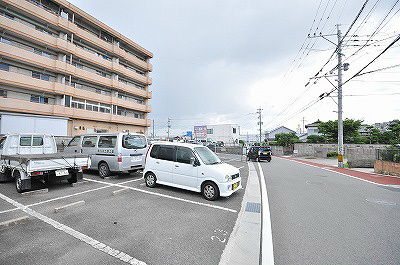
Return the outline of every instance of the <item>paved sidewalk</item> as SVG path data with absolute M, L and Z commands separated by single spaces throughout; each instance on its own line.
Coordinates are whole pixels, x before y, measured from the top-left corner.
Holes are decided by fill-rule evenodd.
M 337 168 L 338 163 L 337 158 L 325 158 L 307 157 L 292 157 L 298 160 L 310 161 L 316 163 L 332 166 L 336 166 Z M 368 173 L 374 174 L 374 168 L 349 168 L 349 169 L 358 171 Z M 347 163 L 347 158 L 344 158 L 344 163 Z
M 338 168 L 336 160 L 332 159 L 310 158 L 296 158 L 285 156 L 280 157 L 282 158 L 299 162 L 313 166 L 326 169 L 332 171 L 352 177 L 353 177 L 372 183 L 385 186 L 390 186 L 400 188 L 400 177 L 396 176 L 377 174 L 372 171 L 374 170 L 368 170 L 356 168 Z
M 260 259 L 261 219 L 261 196 L 258 175 L 253 164 L 254 163 L 248 163 L 249 167 L 249 175 L 245 193 L 243 198 L 242 207 L 235 225 L 221 258 L 219 265 L 240 265 L 244 264 L 249 265 L 259 265 Z

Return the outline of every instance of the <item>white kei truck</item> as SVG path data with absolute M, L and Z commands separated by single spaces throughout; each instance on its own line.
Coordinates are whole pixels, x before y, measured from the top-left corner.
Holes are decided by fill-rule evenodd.
M 54 136 L 43 134 L 24 133 L 24 134 L 14 133 L 16 134 L 7 134 L 0 137 L 0 182 L 15 179 L 16 190 L 20 193 L 31 189 L 31 179 L 38 179 L 47 182 L 54 179 L 66 180 L 71 184 L 84 177 L 82 171 L 90 167 L 91 160 L 88 155 L 69 153 L 57 153 L 57 148 Z

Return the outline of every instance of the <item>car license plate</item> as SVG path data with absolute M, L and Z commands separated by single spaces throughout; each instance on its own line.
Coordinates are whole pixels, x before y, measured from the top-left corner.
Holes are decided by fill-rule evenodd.
M 142 159 L 142 157 L 140 156 L 132 156 L 132 157 L 131 161 L 134 162 L 141 161 Z
M 263 152 L 264 155 L 268 154 L 266 153 L 268 152 Z
M 55 172 L 56 176 L 62 176 L 70 174 L 69 173 L 67 169 L 63 169 L 59 170 L 56 170 Z
M 232 184 L 232 190 L 234 190 L 238 188 L 239 184 L 239 182 L 235 182 L 237 183 Z

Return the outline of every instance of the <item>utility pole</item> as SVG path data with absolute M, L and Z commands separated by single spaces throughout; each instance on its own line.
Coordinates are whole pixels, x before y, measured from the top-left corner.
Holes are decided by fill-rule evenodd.
M 302 120 L 303 122 L 302 133 L 305 133 L 305 126 L 304 128 L 305 124 L 304 125 L 305 121 L 305 118 L 304 116 Z
M 167 141 L 169 141 L 170 131 L 171 126 L 170 123 L 171 121 L 169 117 L 168 120 L 168 124 L 167 129 L 168 127 L 167 134 L 168 134 Z
M 342 48 L 342 40 L 340 28 L 340 26 L 338 23 L 337 28 L 337 33 L 338 43 L 337 47 L 338 65 L 338 119 L 338 166 L 340 168 L 344 168 L 343 159 L 344 148 L 343 143 L 343 130 L 342 109 L 342 52 L 341 54 Z
M 262 124 L 263 124 L 261 120 L 261 111 L 264 109 L 261 109 L 261 106 L 258 110 L 257 108 L 257 112 L 259 115 L 258 119 L 259 118 L 258 126 L 259 124 L 259 137 L 260 145 L 261 147 L 262 139 Z

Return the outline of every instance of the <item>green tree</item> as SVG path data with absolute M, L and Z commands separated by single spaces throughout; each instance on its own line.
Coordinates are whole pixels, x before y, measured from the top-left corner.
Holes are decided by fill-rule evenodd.
M 287 146 L 294 143 L 300 142 L 299 138 L 297 137 L 295 133 L 281 133 L 275 135 L 275 139 L 278 145 L 281 146 Z
M 395 120 L 391 122 L 388 127 L 389 131 L 393 133 L 392 134 L 394 138 L 392 139 L 391 144 L 396 144 L 400 143 L 400 120 Z
M 360 127 L 363 121 L 361 120 L 345 119 L 343 122 L 343 137 L 344 143 L 356 143 L 354 142 L 360 141 L 358 130 Z M 332 142 L 337 142 L 338 140 L 338 121 L 336 120 L 337 121 L 332 121 L 322 122 L 320 123 L 318 128 L 320 133 L 321 133 L 326 137 L 327 141 Z
M 320 135 L 311 135 L 307 136 L 307 143 L 324 143 L 326 139 L 325 138 L 324 136 Z

